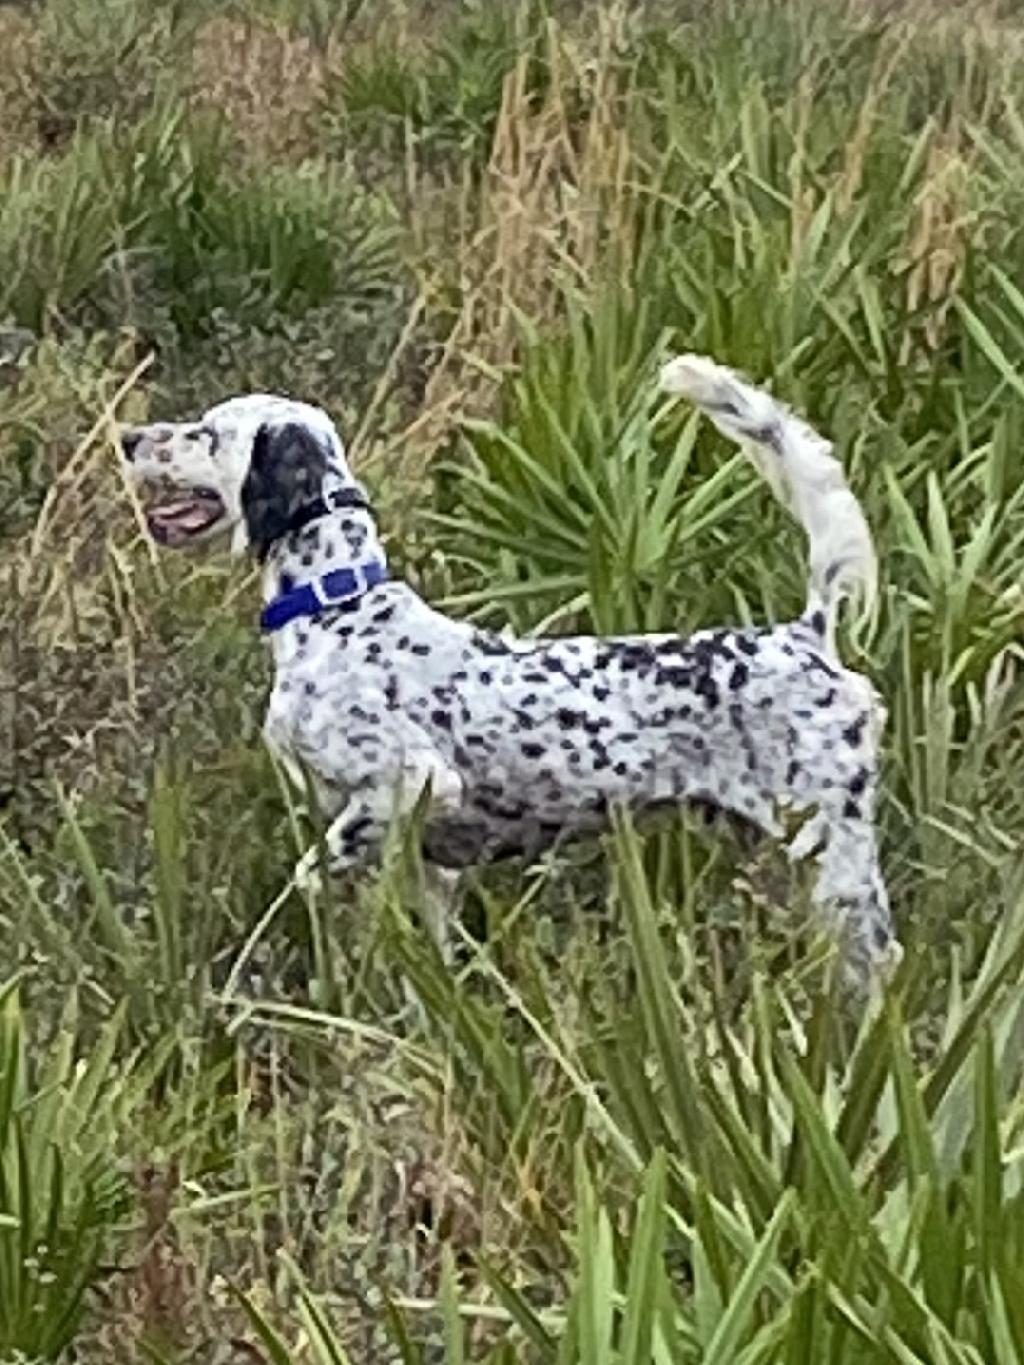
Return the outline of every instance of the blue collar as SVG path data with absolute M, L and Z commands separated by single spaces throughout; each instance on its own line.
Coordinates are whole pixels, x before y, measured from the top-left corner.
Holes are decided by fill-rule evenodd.
M 388 570 L 384 560 L 373 560 L 361 565 L 335 570 L 318 579 L 283 593 L 265 607 L 260 618 L 261 629 L 273 633 L 297 618 L 315 616 L 328 609 L 358 600 L 376 585 L 388 579 Z

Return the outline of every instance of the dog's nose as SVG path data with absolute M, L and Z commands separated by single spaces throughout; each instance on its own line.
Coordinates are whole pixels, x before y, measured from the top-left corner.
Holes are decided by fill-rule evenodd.
M 128 461 L 134 460 L 135 453 L 142 439 L 142 433 L 134 430 L 127 430 L 121 434 L 120 441 L 123 454 Z

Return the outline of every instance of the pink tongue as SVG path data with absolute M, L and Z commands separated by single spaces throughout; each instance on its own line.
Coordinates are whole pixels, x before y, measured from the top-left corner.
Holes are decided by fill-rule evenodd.
M 166 504 L 151 509 L 150 515 L 153 520 L 165 525 L 169 523 L 179 529 L 187 531 L 201 529 L 211 521 L 212 509 L 208 504 L 193 500 L 184 500 Z

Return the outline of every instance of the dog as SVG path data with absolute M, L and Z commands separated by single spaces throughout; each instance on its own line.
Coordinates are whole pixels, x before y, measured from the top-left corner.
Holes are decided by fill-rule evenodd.
M 297 783 L 308 772 L 329 822 L 324 841 L 328 873 L 348 873 L 374 860 L 395 817 L 422 802 L 424 862 L 446 876 L 509 856 L 534 856 L 558 841 L 600 834 L 618 807 L 638 815 L 691 802 L 737 816 L 763 833 L 784 840 L 786 809 L 804 817 L 787 853 L 817 863 L 813 901 L 859 980 L 889 974 L 901 956 L 879 863 L 874 815 L 884 708 L 868 679 L 842 666 L 834 644 L 837 613 L 845 597 L 873 594 L 877 563 L 867 522 L 828 443 L 781 403 L 708 358 L 684 354 L 663 365 L 660 389 L 695 403 L 745 453 L 803 526 L 809 541 L 809 597 L 800 618 L 773 628 L 717 627 L 691 635 L 509 639 L 438 613 L 406 584 L 390 578 L 372 506 L 350 469 L 336 426 L 321 408 L 278 396 L 254 394 L 217 403 L 199 419 L 124 429 L 120 443 L 130 476 L 146 489 L 148 529 L 159 544 L 180 549 L 229 532 L 235 552 L 249 552 L 263 565 L 263 627 L 272 645 L 275 675 L 263 730 L 268 744 Z M 312 848 L 295 867 L 294 884 L 313 888 L 321 875 L 320 850 Z

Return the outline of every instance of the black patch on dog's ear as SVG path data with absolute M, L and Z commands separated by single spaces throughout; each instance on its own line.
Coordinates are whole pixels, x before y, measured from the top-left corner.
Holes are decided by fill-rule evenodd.
M 262 425 L 254 439 L 249 469 L 241 490 L 241 506 L 250 544 L 259 561 L 264 561 L 273 543 L 286 534 L 295 515 L 300 509 L 321 495 L 323 481 L 328 469 L 327 454 L 317 438 L 303 424 L 289 423 L 278 426 Z

